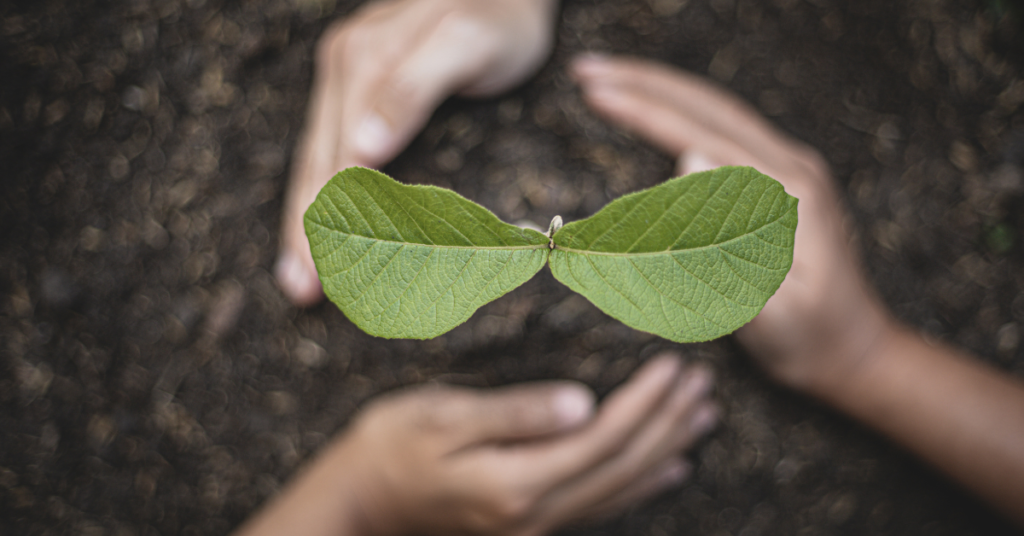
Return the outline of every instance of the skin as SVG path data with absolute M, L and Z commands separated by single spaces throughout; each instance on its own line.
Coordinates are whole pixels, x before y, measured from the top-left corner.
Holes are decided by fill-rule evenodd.
M 1024 524 L 1024 386 L 952 348 L 927 343 L 916 331 L 895 321 L 864 277 L 847 220 L 825 162 L 814 150 L 781 134 L 748 105 L 697 76 L 637 59 L 590 56 L 576 60 L 571 69 L 586 102 L 609 121 L 640 135 L 676 158 L 680 175 L 724 165 L 751 165 L 780 181 L 800 201 L 793 269 L 759 316 L 735 335 L 774 380 L 824 401 L 884 433 Z M 572 520 L 612 512 L 681 480 L 690 467 L 677 456 L 715 421 L 705 388 L 688 387 L 687 376 L 704 374 L 656 359 L 597 408 L 583 386 L 539 383 L 490 393 L 437 386 L 391 395 L 372 405 L 282 494 L 241 530 L 246 534 L 399 534 L 413 532 L 541 534 Z M 319 44 L 308 119 L 285 200 L 277 275 L 282 291 L 299 307 L 323 299 L 302 227 L 302 214 L 332 174 L 351 165 L 379 167 L 403 149 L 441 101 L 451 95 L 493 95 L 523 81 L 550 53 L 556 4 L 555 0 L 393 0 L 373 3 L 331 28 Z M 574 396 L 583 411 L 567 411 Z
M 649 361 L 598 406 L 588 388 L 572 382 L 541 382 L 485 391 L 447 386 L 427 386 L 387 395 L 373 402 L 283 493 L 237 533 L 246 536 L 278 534 L 388 536 L 407 534 L 494 534 L 541 535 L 570 521 L 607 516 L 684 480 L 692 470 L 680 453 L 715 426 L 718 411 L 709 398 L 712 382 L 710 371 L 703 367 L 685 366 L 676 355 L 664 354 Z
M 282 292 L 297 306 L 309 306 L 324 299 L 303 227 L 302 216 L 325 183 L 340 170 L 353 166 L 378 168 L 396 156 L 422 128 L 438 105 L 451 95 L 492 96 L 519 84 L 540 67 L 552 49 L 557 0 L 388 0 L 369 3 L 352 16 L 333 25 L 320 40 L 316 52 L 314 78 L 305 130 L 298 148 L 284 203 L 280 249 L 274 272 Z
M 985 499 L 1021 525 L 1024 521 L 1024 384 L 946 345 L 929 343 L 916 331 L 894 319 L 865 280 L 832 178 L 818 154 L 774 129 L 746 104 L 693 74 L 633 58 L 580 57 L 571 68 L 588 104 L 607 119 L 642 136 L 677 158 L 680 175 L 724 165 L 751 165 L 780 181 L 789 193 L 799 199 L 794 261 L 790 274 L 756 319 L 737 332 L 737 337 L 770 376 L 785 385 L 818 398 L 887 435 Z

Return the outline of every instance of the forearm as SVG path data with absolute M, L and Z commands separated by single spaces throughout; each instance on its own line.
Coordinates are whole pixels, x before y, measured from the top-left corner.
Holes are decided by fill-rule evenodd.
M 236 532 L 234 536 L 277 536 L 285 534 L 300 534 L 304 536 L 364 536 L 365 532 L 357 516 L 349 461 L 343 444 L 334 443 L 285 488 L 280 495 L 270 500 L 257 515 L 251 518 Z
M 917 333 L 900 326 L 895 326 L 886 331 L 855 373 L 843 384 L 816 393 L 820 398 L 897 441 L 991 503 L 1019 523 L 1024 524 L 1024 385 L 978 361 L 944 346 L 927 342 Z

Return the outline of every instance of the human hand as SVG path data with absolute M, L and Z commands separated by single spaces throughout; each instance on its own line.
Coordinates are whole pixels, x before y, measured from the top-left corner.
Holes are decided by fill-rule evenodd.
M 690 469 L 679 453 L 712 428 L 717 411 L 708 397 L 711 386 L 710 372 L 701 367 L 683 367 L 676 357 L 663 356 L 648 363 L 601 405 L 595 416 L 591 392 L 575 384 L 544 383 L 523 385 L 487 392 L 455 388 L 421 389 L 387 398 L 368 409 L 347 438 L 352 459 L 360 459 L 361 508 L 371 533 L 379 535 L 407 534 L 411 532 L 540 534 L 575 519 L 614 512 L 681 481 Z
M 557 0 L 392 0 L 372 2 L 357 13 L 327 30 L 317 45 L 315 72 L 308 114 L 292 172 L 283 210 L 280 251 L 274 273 L 283 292 L 297 306 L 313 305 L 323 297 L 303 225 L 303 214 L 320 190 L 335 173 L 349 166 L 379 167 L 396 156 L 425 124 L 436 107 L 450 95 L 484 96 L 496 94 L 522 81 L 542 64 L 552 46 Z
M 589 56 L 578 59 L 571 68 L 589 106 L 605 117 L 642 136 L 678 159 L 677 172 L 682 175 L 725 165 L 749 165 L 779 181 L 788 193 L 799 199 L 793 266 L 783 283 L 756 318 L 737 332 L 737 337 L 770 375 L 786 385 L 816 394 L 830 388 L 860 366 L 873 346 L 894 329 L 889 315 L 864 278 L 846 223 L 847 218 L 823 159 L 817 152 L 779 132 L 752 108 L 724 90 L 695 75 L 636 59 Z
M 712 379 L 706 367 L 684 366 L 677 357 L 665 355 L 652 359 L 595 409 L 592 392 L 576 383 L 541 382 L 485 391 L 447 386 L 421 387 L 382 397 L 368 406 L 351 427 L 284 497 L 282 501 L 250 526 L 248 535 L 273 533 L 276 528 L 288 528 L 291 533 L 354 533 L 363 536 L 395 536 L 403 534 L 489 533 L 539 535 L 573 520 L 607 516 L 683 480 L 691 469 L 680 453 L 709 431 L 717 421 L 717 409 L 709 397 Z M 318 515 L 334 516 L 334 521 L 319 524 L 323 531 L 310 527 Z

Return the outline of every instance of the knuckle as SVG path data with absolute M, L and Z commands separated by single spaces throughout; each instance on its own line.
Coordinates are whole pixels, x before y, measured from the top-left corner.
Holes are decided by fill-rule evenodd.
M 496 504 L 496 514 L 507 523 L 515 523 L 527 517 L 533 506 L 533 501 L 521 494 L 510 494 Z
M 404 393 L 398 392 L 394 392 L 373 397 L 363 405 L 359 412 L 357 422 L 380 420 L 390 420 L 394 418 L 394 414 L 401 412 L 401 406 L 403 405 Z
M 532 516 L 538 502 L 538 494 L 520 485 L 506 473 L 485 471 L 479 475 L 477 500 L 472 509 L 473 514 L 468 517 L 468 528 L 474 533 L 504 534 L 513 529 L 521 528 Z
M 355 60 L 359 55 L 364 55 L 374 47 L 375 33 L 372 29 L 368 27 L 368 23 L 350 22 L 345 24 L 334 25 L 328 29 L 318 42 L 315 54 L 317 65 L 322 68 L 330 68 L 349 63 Z
M 821 154 L 814 150 L 808 149 L 806 155 L 808 166 L 815 177 L 825 180 L 831 175 L 830 169 L 828 164 Z
M 454 42 L 473 43 L 478 57 L 487 57 L 495 55 L 501 50 L 502 32 L 497 31 L 489 22 L 475 13 L 463 10 L 454 10 L 440 19 L 437 28 L 438 33 L 454 37 Z M 532 41 L 525 35 L 523 40 L 528 43 Z
M 370 54 L 377 48 L 376 45 L 379 35 L 375 28 L 367 24 L 359 24 L 348 28 L 344 35 L 344 39 L 339 41 L 338 45 L 335 50 L 335 56 L 338 61 L 346 63 L 353 63 L 357 58 Z
M 398 109 L 413 106 L 422 98 L 419 91 L 419 87 L 416 83 L 400 73 L 395 73 L 384 82 L 380 89 L 380 107 L 385 108 L 380 111 L 387 117 L 399 116 Z
M 429 432 L 443 434 L 457 430 L 465 422 L 467 414 L 467 407 L 472 404 L 467 400 L 468 395 L 460 390 L 435 386 L 429 386 L 415 390 L 418 394 L 416 403 L 414 407 L 413 423 L 418 429 Z
M 814 175 L 811 180 L 805 182 L 804 187 L 807 200 L 815 204 L 823 204 L 830 200 L 834 194 L 833 185 L 827 179 L 829 175 Z
M 442 17 L 438 23 L 437 28 L 438 33 L 454 35 L 463 38 L 469 38 L 482 37 L 489 34 L 480 18 L 464 10 L 457 9 L 450 11 Z
M 360 420 L 388 421 L 401 422 L 410 421 L 414 422 L 421 419 L 421 413 L 430 414 L 423 409 L 431 407 L 430 400 L 434 395 L 431 388 L 419 387 L 402 389 L 381 395 L 372 399 L 365 405 L 360 413 Z
M 502 417 L 513 429 L 520 430 L 532 430 L 544 425 L 547 421 L 547 416 L 545 411 L 536 404 L 531 404 L 526 401 L 516 401 L 516 403 L 509 404 Z
M 797 141 L 794 151 L 800 164 L 812 178 L 819 181 L 826 180 L 830 175 L 829 167 L 826 161 L 820 153 L 811 147 Z
M 386 434 L 388 424 L 391 420 L 388 414 L 388 406 L 381 401 L 375 400 L 363 408 L 354 418 L 349 427 L 354 435 L 362 437 L 379 437 Z
M 346 43 L 349 39 L 350 31 L 347 25 L 336 24 L 327 29 L 316 44 L 315 56 L 318 67 L 323 68 L 333 65 L 338 58 L 340 53 L 345 47 Z
M 497 531 L 518 524 L 529 516 L 533 509 L 535 502 L 533 498 L 522 492 L 510 490 L 506 490 L 493 496 L 487 507 L 487 513 L 484 518 L 491 531 Z

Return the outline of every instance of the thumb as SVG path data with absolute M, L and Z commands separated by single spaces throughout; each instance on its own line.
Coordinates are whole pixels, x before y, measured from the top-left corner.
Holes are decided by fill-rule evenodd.
M 574 428 L 589 420 L 595 410 L 595 398 L 591 390 L 580 384 L 572 382 L 544 382 L 519 385 L 497 389 L 480 394 L 470 413 L 470 422 L 466 428 L 470 441 L 514 440 L 538 437 Z
M 690 149 L 683 152 L 677 159 L 677 175 L 684 176 L 693 173 L 710 170 L 722 166 L 699 151 Z
M 369 111 L 354 123 L 355 131 L 351 138 L 356 159 L 378 165 L 394 158 L 424 126 L 439 104 L 479 75 L 487 66 L 493 55 L 493 40 L 472 22 L 455 16 L 450 16 L 441 20 L 438 25 L 413 52 L 381 79 Z

